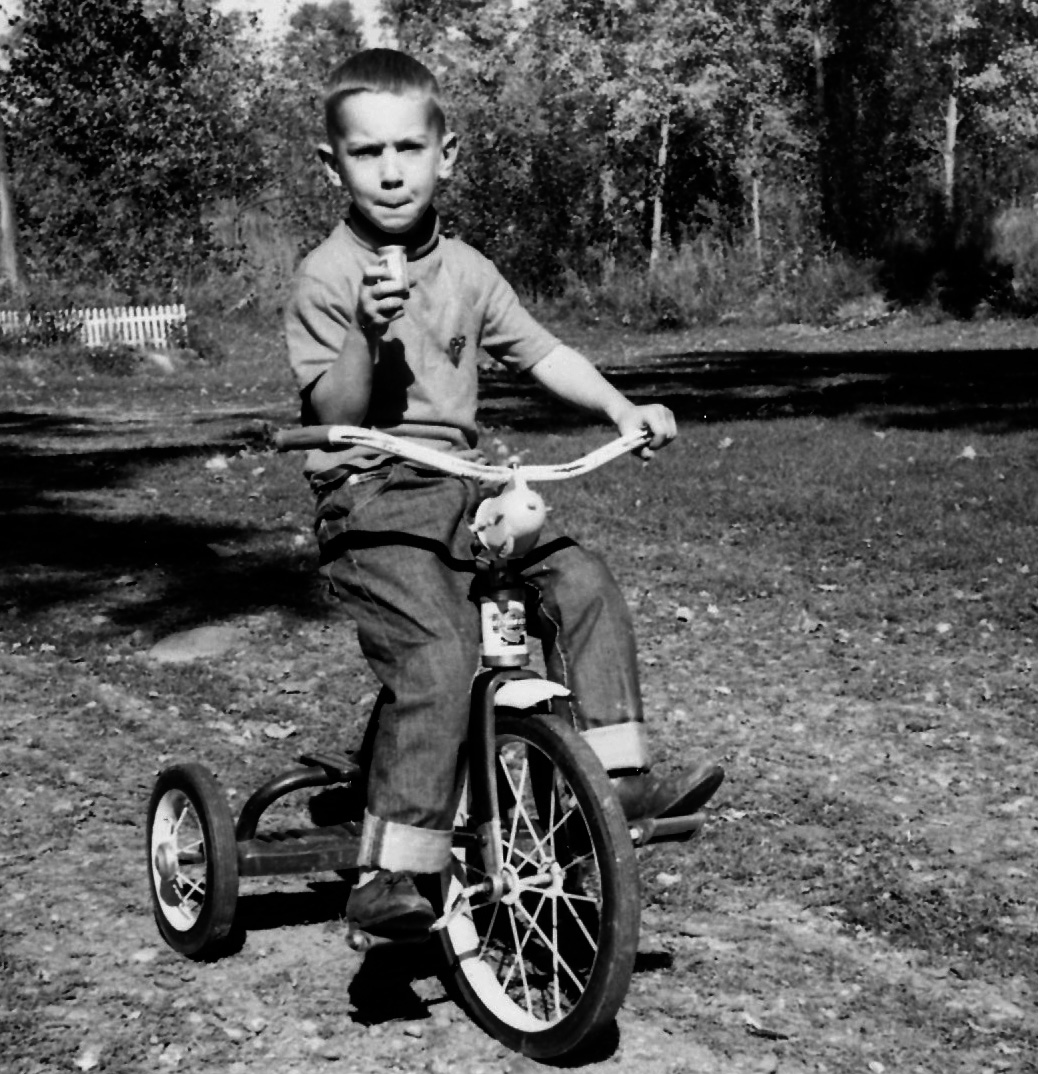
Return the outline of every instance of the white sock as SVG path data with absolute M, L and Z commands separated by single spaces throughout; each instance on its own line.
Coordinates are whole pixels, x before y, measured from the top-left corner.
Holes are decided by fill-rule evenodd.
M 360 870 L 356 887 L 362 887 L 375 878 L 378 874 L 379 870 L 375 869 Z

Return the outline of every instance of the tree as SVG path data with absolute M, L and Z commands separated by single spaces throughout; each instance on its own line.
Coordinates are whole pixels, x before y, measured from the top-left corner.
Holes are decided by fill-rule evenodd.
M 323 102 L 325 81 L 338 63 L 363 47 L 363 33 L 349 0 L 334 0 L 327 4 L 305 3 L 291 15 L 288 31 L 279 46 L 276 61 L 270 73 L 262 112 L 264 133 L 274 167 L 273 185 L 261 196 L 265 205 L 276 204 L 278 220 L 291 232 L 300 246 L 310 247 L 327 232 L 336 198 L 317 162 L 316 146 L 325 139 Z
M 264 163 L 251 134 L 257 58 L 247 50 L 239 21 L 218 15 L 204 0 L 27 0 L 3 83 L 4 118 L 8 126 L 14 190 L 27 263 L 37 276 L 86 279 L 131 291 L 179 290 L 220 252 L 206 216 L 215 200 L 255 188 L 263 179 Z
M 23 285 L 18 247 L 16 218 L 10 184 L 6 150 L 6 141 L 2 122 L 0 122 L 0 281 L 6 281 L 9 287 L 16 292 L 21 290 Z
M 562 69 L 595 100 L 599 120 L 604 126 L 600 188 L 611 203 L 609 207 L 616 244 L 630 247 L 632 239 L 645 242 L 650 265 L 659 259 L 666 232 L 675 245 L 685 230 L 694 230 L 698 203 L 715 197 L 727 180 L 720 115 L 738 76 L 732 65 L 732 26 L 716 4 L 692 5 L 671 0 L 560 0 L 562 15 L 550 16 L 542 4 L 537 6 L 546 22 L 557 27 L 558 48 L 547 64 Z
M 301 81 L 321 86 L 333 68 L 351 54 L 364 46 L 361 27 L 349 0 L 331 0 L 323 4 L 312 2 L 304 3 L 291 14 L 289 28 L 281 47 L 285 68 Z
M 791 245 L 798 245 L 814 235 L 817 224 L 817 136 L 814 124 L 819 88 L 818 56 L 823 45 L 812 11 L 797 0 L 719 0 L 718 9 L 726 23 L 725 45 L 726 75 L 722 92 L 710 118 L 716 141 L 730 149 L 735 174 L 740 178 L 749 214 L 749 229 L 759 271 L 765 267 L 765 217 L 770 214 L 774 231 L 784 228 Z
M 1034 163 L 1038 152 L 1038 3 L 1033 0 L 990 0 L 980 15 L 991 32 L 972 69 L 964 73 L 962 83 L 967 106 L 971 110 L 976 138 L 988 148 L 1002 178 L 999 184 L 1004 199 L 1015 200 L 1022 197 L 1029 202 L 1038 193 L 1033 180 Z M 1005 182 L 1018 183 L 1017 176 L 1025 176 L 1026 189 L 1006 189 Z

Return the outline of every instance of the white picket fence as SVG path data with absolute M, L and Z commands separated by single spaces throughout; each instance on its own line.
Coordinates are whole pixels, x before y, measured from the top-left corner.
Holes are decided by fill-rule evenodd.
M 183 303 L 144 307 L 117 307 L 48 311 L 48 315 L 56 318 L 59 324 L 79 327 L 80 341 L 87 346 L 99 346 L 112 343 L 120 343 L 136 346 L 167 349 L 173 344 L 171 337 L 173 328 L 185 326 L 187 314 Z M 0 332 L 17 332 L 30 326 L 32 315 L 27 311 L 0 310 Z

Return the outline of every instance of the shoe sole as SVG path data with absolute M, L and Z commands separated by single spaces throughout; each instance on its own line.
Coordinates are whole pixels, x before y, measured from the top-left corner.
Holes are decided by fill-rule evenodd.
M 658 819 L 667 819 L 689 815 L 699 812 L 709 801 L 724 782 L 725 772 L 718 766 L 707 777 L 692 788 L 683 796 L 660 812 L 655 815 Z

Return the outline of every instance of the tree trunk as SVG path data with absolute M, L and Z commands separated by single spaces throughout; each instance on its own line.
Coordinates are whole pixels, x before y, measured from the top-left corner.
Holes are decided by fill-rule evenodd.
M 764 262 L 763 253 L 761 213 L 761 140 L 762 136 L 756 124 L 754 111 L 751 109 L 747 119 L 747 131 L 746 135 L 749 157 L 750 195 L 751 226 L 758 273 L 762 271 Z
M 961 62 L 961 30 L 966 14 L 966 5 L 956 4 L 952 14 L 951 33 L 952 50 L 950 64 L 950 87 L 945 112 L 945 133 L 943 153 L 943 194 L 947 221 L 950 223 L 953 218 L 955 199 L 957 132 L 959 121 L 959 97 Z
M 660 256 L 662 241 L 663 198 L 669 145 L 670 127 L 670 116 L 665 116 L 661 122 L 659 147 L 653 193 L 653 214 L 649 262 L 650 268 L 656 265 Z
M 824 61 L 825 55 L 824 42 L 821 31 L 816 29 L 812 34 L 812 45 L 817 113 L 819 118 L 825 116 L 825 84 Z
M 958 106 L 958 81 L 959 57 L 957 53 L 953 59 L 953 83 L 948 98 L 945 113 L 945 134 L 943 154 L 944 178 L 944 203 L 948 221 L 952 219 L 955 201 L 957 130 L 959 121 Z
M 18 250 L 15 215 L 7 162 L 4 129 L 0 123 L 0 280 L 5 280 L 16 291 L 20 291 L 23 287 Z
M 761 213 L 761 185 L 759 176 L 754 173 L 751 184 L 751 203 L 753 238 L 758 272 L 763 271 L 764 264 L 762 238 Z

